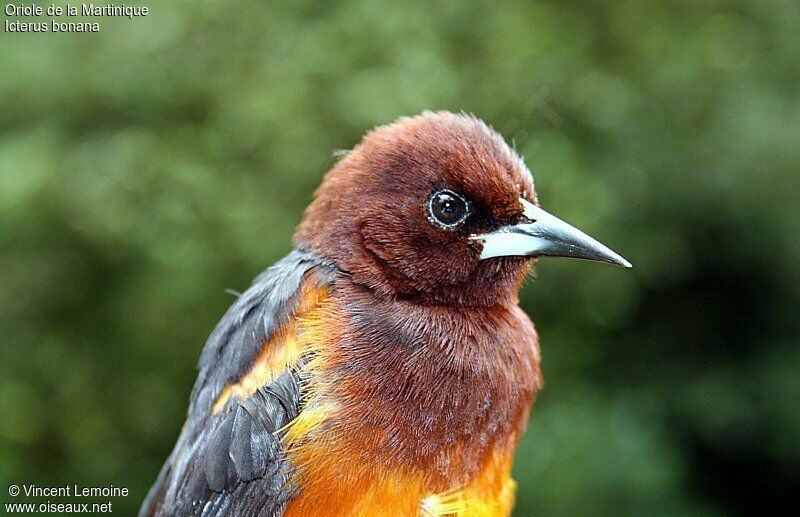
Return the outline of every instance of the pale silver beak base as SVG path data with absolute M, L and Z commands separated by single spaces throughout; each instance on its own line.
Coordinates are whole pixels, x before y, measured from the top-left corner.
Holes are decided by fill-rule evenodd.
M 541 256 L 564 257 L 604 262 L 630 269 L 633 265 L 621 256 L 591 237 L 526 200 L 520 199 L 523 209 L 523 214 L 530 222 L 507 226 L 490 233 L 470 236 L 470 239 L 482 243 L 481 259 L 508 256 L 518 256 L 537 257 Z

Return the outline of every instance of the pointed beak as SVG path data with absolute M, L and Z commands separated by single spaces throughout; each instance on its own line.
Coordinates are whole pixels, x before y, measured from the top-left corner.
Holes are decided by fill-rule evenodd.
M 506 226 L 490 233 L 470 236 L 470 239 L 483 244 L 480 259 L 508 256 L 517 256 L 538 257 L 543 256 L 568 257 L 603 262 L 628 268 L 632 267 L 631 263 L 607 247 L 596 240 L 524 199 L 519 199 L 524 209 L 523 215 L 529 222 Z

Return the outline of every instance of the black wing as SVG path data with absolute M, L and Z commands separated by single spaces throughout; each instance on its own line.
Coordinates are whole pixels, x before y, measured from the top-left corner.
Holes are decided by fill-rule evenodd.
M 299 302 L 301 287 L 307 280 L 326 285 L 333 278 L 335 270 L 314 254 L 295 250 L 256 278 L 252 285 L 230 308 L 210 336 L 202 352 L 198 367 L 199 374 L 191 395 L 187 421 L 175 446 L 141 508 L 140 515 L 281 515 L 294 493 L 288 483 L 289 466 L 280 445 L 277 431 L 297 416 L 300 410 L 301 395 L 296 370 L 289 370 L 243 401 L 230 401 L 217 414 L 212 414 L 212 407 L 228 383 L 234 383 L 250 369 L 259 350 L 293 316 Z

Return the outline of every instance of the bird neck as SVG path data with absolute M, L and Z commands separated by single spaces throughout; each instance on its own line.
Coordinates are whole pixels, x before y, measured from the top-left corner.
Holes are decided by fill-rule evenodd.
M 329 428 L 342 435 L 334 438 L 336 442 L 360 443 L 365 461 L 425 470 L 436 485 L 447 486 L 463 481 L 482 468 L 500 444 L 515 443 L 525 424 L 535 394 L 542 383 L 535 332 L 529 319 L 515 304 L 465 308 L 441 305 L 427 306 L 405 300 L 388 300 L 344 278 L 331 293 L 332 316 L 337 319 L 326 327 L 334 329 L 325 350 L 325 378 L 348 379 L 345 383 L 327 388 L 336 408 L 332 418 L 338 422 Z M 449 458 L 446 468 L 442 468 L 443 458 Z

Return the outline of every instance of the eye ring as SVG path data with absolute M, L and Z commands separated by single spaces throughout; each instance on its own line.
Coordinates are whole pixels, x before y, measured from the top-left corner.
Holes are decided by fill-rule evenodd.
M 470 214 L 470 207 L 469 202 L 459 195 L 448 189 L 442 189 L 433 193 L 428 200 L 428 205 L 429 219 L 436 224 L 445 228 L 453 228 L 462 224 Z

